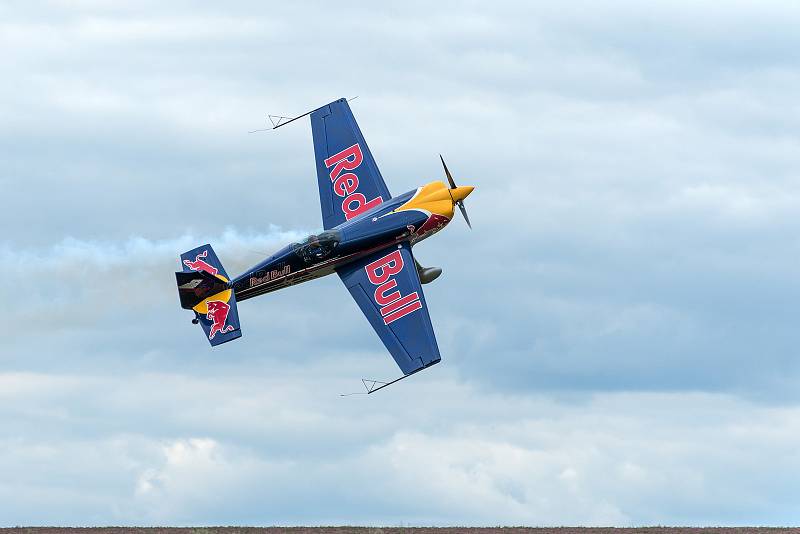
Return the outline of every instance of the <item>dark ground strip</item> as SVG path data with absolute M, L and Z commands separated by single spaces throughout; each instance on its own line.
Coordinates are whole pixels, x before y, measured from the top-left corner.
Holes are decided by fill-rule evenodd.
M 16 527 L 14 528 L 0 528 L 0 534 L 407 534 L 589 534 L 772 534 L 785 533 L 800 534 L 800 528 L 752 527 L 715 527 L 711 528 L 671 527 L 611 528 L 603 527 L 582 528 L 573 527 L 543 528 L 511 527 L 476 528 L 472 527 L 446 527 L 440 528 L 420 527 L 234 527 L 170 528 L 150 527 L 146 528 L 126 527 L 72 528 L 38 527 Z

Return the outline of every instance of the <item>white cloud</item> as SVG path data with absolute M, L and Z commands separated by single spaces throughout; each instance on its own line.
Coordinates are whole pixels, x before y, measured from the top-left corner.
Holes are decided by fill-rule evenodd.
M 388 525 L 497 524 L 662 524 L 667 521 L 698 525 L 731 524 L 740 516 L 763 525 L 796 523 L 794 481 L 800 472 L 794 445 L 800 434 L 800 413 L 797 408 L 764 407 L 719 394 L 606 394 L 555 401 L 544 396 L 489 394 L 444 378 L 422 377 L 405 388 L 366 398 L 336 399 L 341 381 L 326 385 L 301 376 L 284 385 L 280 378 L 230 366 L 219 378 L 205 380 L 185 375 L 140 375 L 129 377 L 40 376 L 38 382 L 82 383 L 87 402 L 79 408 L 71 401 L 78 393 L 57 388 L 46 398 L 29 389 L 4 401 L 4 419 L 16 418 L 28 403 L 40 414 L 65 405 L 70 424 L 49 427 L 31 421 L 19 434 L 27 437 L 0 441 L 0 467 L 10 475 L 0 487 L 0 493 L 13 497 L 18 507 L 0 512 L 0 523 L 63 522 L 91 525 L 88 512 L 116 524 L 332 524 L 355 523 Z M 408 398 L 415 398 L 426 410 L 409 410 Z M 43 499 L 54 504 L 45 510 L 34 508 Z M 70 480 L 75 491 L 59 486 L 58 480 Z M 360 503 L 357 515 L 349 506 L 350 501 Z M 435 388 L 447 395 L 431 395 Z M 24 492 L 17 484 L 24 477 Z
M 16 312 L 22 321 L 16 330 L 21 334 L 29 334 L 33 324 L 42 321 L 54 322 L 56 327 L 98 320 L 98 316 L 120 307 L 139 311 L 158 309 L 164 301 L 174 304 L 175 287 L 170 273 L 180 269 L 178 258 L 181 253 L 207 242 L 209 236 L 202 238 L 185 235 L 179 238 L 160 240 L 131 238 L 121 243 L 88 241 L 68 237 L 53 246 L 42 249 L 16 249 L 6 246 L 0 250 L 0 262 L 5 266 L 7 275 L 17 280 L 17 285 L 4 296 L 9 300 L 22 293 L 26 298 L 17 300 Z M 267 234 L 241 234 L 230 228 L 219 236 L 211 236 L 211 243 L 223 263 L 233 276 L 259 261 L 282 246 L 304 237 L 306 233 L 295 231 L 285 231 L 273 226 Z
M 796 523 L 797 364 L 797 190 L 797 11 L 789 2 L 661 5 L 618 3 L 451 5 L 405 4 L 371 11 L 356 3 L 287 5 L 106 4 L 89 1 L 0 5 L 0 75 L 9 82 L 0 86 L 0 185 L 3 189 L 0 298 L 8 312 L 0 358 L 0 471 L 0 523 L 260 523 L 661 523 Z M 358 96 L 352 107 L 393 193 L 442 177 L 437 154 L 443 152 L 458 181 L 479 186 L 468 201 L 473 232 L 459 221 L 416 250 L 423 263 L 443 266 L 445 275 L 425 290 L 444 358 L 442 364 L 369 399 L 336 397 L 358 386 L 358 377 L 396 377 L 397 370 L 335 276 L 241 305 L 244 339 L 212 351 L 178 307 L 173 276 L 179 252 L 210 241 L 231 274 L 320 224 L 308 123 L 249 136 L 268 113 L 297 114 L 339 96 Z

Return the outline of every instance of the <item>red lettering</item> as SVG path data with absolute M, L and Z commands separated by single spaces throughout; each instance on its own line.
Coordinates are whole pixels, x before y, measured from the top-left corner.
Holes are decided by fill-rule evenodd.
M 389 277 L 402 271 L 404 264 L 400 250 L 396 250 L 369 264 L 365 268 L 369 281 L 375 285 L 380 285 L 387 281 Z M 380 269 L 380 274 L 377 273 Z
M 342 209 L 345 215 L 346 221 L 376 206 L 380 205 L 383 201 L 381 197 L 377 197 L 367 202 L 365 196 L 361 193 L 354 193 L 347 197 L 346 197 L 342 204 Z M 352 202 L 358 203 L 355 208 L 351 209 Z
M 363 154 L 358 142 L 350 147 L 324 160 L 327 169 L 334 166 L 329 174 L 335 194 L 341 197 L 345 197 L 341 207 L 346 219 L 349 220 L 366 211 L 381 204 L 383 200 L 380 196 L 368 201 L 364 194 L 356 192 L 359 186 L 358 176 L 354 173 L 341 174 L 343 170 L 354 171 L 363 161 Z
M 422 304 L 418 299 L 411 304 L 395 312 L 384 317 L 384 323 L 387 325 L 401 318 L 410 313 L 422 308 Z
M 343 170 L 352 170 L 358 167 L 363 162 L 363 155 L 358 143 L 324 160 L 327 169 L 334 165 L 336 165 L 329 175 L 331 180 L 335 180 Z
M 396 287 L 397 284 L 395 279 L 391 279 L 376 288 L 374 295 L 376 302 L 381 306 L 385 306 L 400 298 L 401 296 L 399 291 L 394 291 L 387 296 L 386 292 Z
M 399 309 L 411 303 L 416 300 L 419 300 L 418 294 L 414 292 L 401 298 L 393 302 L 386 306 L 381 309 L 381 314 L 386 316 Z
M 413 312 L 422 308 L 421 300 L 417 291 L 402 297 L 400 291 L 392 289 L 398 288 L 396 279 L 390 277 L 399 273 L 403 270 L 404 266 L 402 251 L 397 249 L 364 267 L 370 282 L 378 287 L 374 290 L 374 298 L 376 303 L 381 306 L 380 311 L 385 324 L 387 325 Z
M 355 192 L 357 190 L 359 183 L 358 177 L 352 173 L 345 173 L 337 178 L 333 185 L 334 192 L 340 197 L 344 197 Z

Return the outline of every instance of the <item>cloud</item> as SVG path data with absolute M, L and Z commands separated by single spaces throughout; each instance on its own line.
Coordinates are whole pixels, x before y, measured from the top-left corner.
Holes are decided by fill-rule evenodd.
M 14 293 L 26 295 L 17 301 L 15 313 L 20 322 L 15 332 L 19 335 L 28 335 L 32 329 L 51 325 L 56 329 L 105 326 L 102 317 L 122 308 L 135 315 L 150 313 L 159 315 L 166 303 L 174 304 L 175 281 L 170 273 L 180 268 L 178 255 L 201 244 L 201 239 L 188 235 L 176 238 L 163 240 L 131 238 L 123 242 L 100 242 L 66 238 L 48 248 L 20 250 L 7 246 L 0 250 L 0 262 L 5 266 L 7 275 L 17 281 Z M 267 234 L 241 234 L 230 228 L 214 239 L 214 245 L 234 273 L 244 270 L 244 265 L 256 263 L 283 245 L 301 239 L 306 233 L 296 231 L 285 231 L 273 226 Z
M 797 434 L 796 273 L 797 126 L 796 11 L 788 2 L 660 5 L 591 2 L 557 7 L 510 2 L 483 6 L 409 3 L 371 11 L 356 3 L 287 5 L 49 3 L 0 5 L 0 75 L 11 82 L 0 87 L 0 185 L 3 189 L 0 297 L 9 312 L 0 359 L 3 468 L 0 523 L 231 523 L 494 524 L 793 523 L 797 466 L 790 450 Z M 458 183 L 478 186 L 467 202 L 474 231 L 459 221 L 414 249 L 422 264 L 443 266 L 444 276 L 424 289 L 444 362 L 369 399 L 336 397 L 359 386 L 359 378 L 394 378 L 399 372 L 338 280 L 333 276 L 240 304 L 244 339 L 212 351 L 177 303 L 173 275 L 178 253 L 210 241 L 230 272 L 241 272 L 266 254 L 320 227 L 309 124 L 254 134 L 267 113 L 298 114 L 339 96 L 360 95 L 351 105 L 392 193 L 443 178 L 437 154 L 443 153 Z
M 223 379 L 200 379 L 178 374 L 88 377 L 4 377 L 56 386 L 46 398 L 32 389 L 14 394 L 17 403 L 30 402 L 40 414 L 60 406 L 69 423 L 50 427 L 31 421 L 19 438 L 2 440 L 2 468 L 9 474 L 0 490 L 19 505 L 0 514 L 1 522 L 91 524 L 94 516 L 116 524 L 344 524 L 414 525 L 477 524 L 661 524 L 725 525 L 747 520 L 761 524 L 790 524 L 796 521 L 791 488 L 800 468 L 794 454 L 800 419 L 797 409 L 760 406 L 720 394 L 605 394 L 559 401 L 545 396 L 485 394 L 441 376 L 428 377 L 380 397 L 336 399 L 337 384 L 318 384 L 314 378 L 297 376 L 289 383 L 254 370 L 228 368 Z M 426 413 L 409 410 L 408 396 L 428 405 Z M 77 384 L 89 402 L 76 408 Z M 347 506 L 359 502 L 358 518 Z M 44 511 L 34 505 L 42 501 L 52 503 Z M 15 411 L 4 402 L 5 419 Z M 434 387 L 447 395 L 432 395 Z

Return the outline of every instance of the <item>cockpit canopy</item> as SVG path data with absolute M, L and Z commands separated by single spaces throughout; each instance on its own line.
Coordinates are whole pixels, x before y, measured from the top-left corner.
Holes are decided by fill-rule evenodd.
M 339 244 L 341 240 L 341 232 L 334 230 L 329 230 L 315 235 L 311 235 L 301 242 L 292 245 L 296 254 L 308 263 L 315 263 L 320 261 L 331 255 L 332 253 Z

